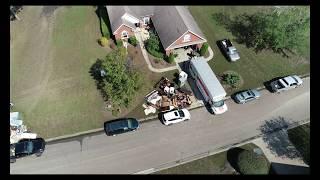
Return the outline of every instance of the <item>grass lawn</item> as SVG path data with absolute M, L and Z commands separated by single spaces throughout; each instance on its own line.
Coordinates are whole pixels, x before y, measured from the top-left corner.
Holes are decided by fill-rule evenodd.
M 291 129 L 288 130 L 288 134 L 289 138 L 292 143 L 301 154 L 306 163 L 309 164 L 310 160 L 310 123 L 308 123 L 303 125 L 302 125 L 295 128 Z
M 228 165 L 227 155 L 227 151 L 225 151 L 220 153 L 206 157 L 197 160 L 184 164 L 180 165 L 167 169 L 156 172 L 153 174 L 234 174 L 234 172 L 233 168 Z M 257 147 L 257 146 L 251 143 L 240 146 L 240 148 L 248 150 L 250 150 Z
M 207 39 L 214 53 L 213 59 L 209 61 L 209 64 L 215 73 L 219 75 L 228 70 L 232 70 L 237 72 L 244 78 L 244 83 L 242 87 L 227 92 L 229 95 L 237 91 L 249 88 L 253 88 L 263 86 L 263 82 L 267 81 L 276 77 L 292 74 L 304 74 L 310 72 L 310 43 L 307 43 L 303 51 L 303 56 L 293 55 L 289 58 L 282 57 L 282 55 L 274 53 L 269 50 L 263 50 L 262 52 L 256 53 L 252 48 L 248 48 L 243 44 L 239 44 L 235 42 L 235 37 L 222 26 L 218 24 L 212 16 L 214 13 L 221 13 L 235 17 L 239 14 L 246 13 L 250 14 L 259 11 L 264 11 L 271 7 L 263 6 L 189 6 L 189 9 L 194 18 Z M 222 54 L 215 42 L 224 38 L 229 38 L 234 43 L 240 54 L 241 59 L 234 63 L 228 62 Z
M 16 21 L 10 25 L 11 36 L 10 63 L 10 99 L 15 105 L 12 111 L 17 111 L 21 112 L 25 123 L 31 131 L 44 138 L 49 138 L 97 128 L 101 128 L 104 121 L 115 119 L 110 112 L 105 110 L 105 106 L 101 94 L 97 89 L 94 80 L 90 75 L 89 70 L 93 63 L 99 58 L 103 58 L 107 53 L 112 50 L 108 47 L 101 47 L 97 41 L 101 36 L 99 19 L 95 11 L 97 7 L 89 6 L 70 6 L 66 7 L 60 6 L 50 18 L 41 16 L 43 10 L 41 6 L 27 6 L 21 14 L 23 21 Z M 144 60 L 141 55 L 139 48 L 136 55 L 135 50 L 129 49 L 129 56 L 134 54 L 134 67 L 144 73 L 145 82 L 144 87 L 138 94 L 135 101 L 129 109 L 124 109 L 119 116 L 124 116 L 128 113 L 134 117 L 143 117 L 142 101 L 143 97 L 162 76 L 167 75 L 170 77 L 172 73 L 155 74 L 148 70 Z

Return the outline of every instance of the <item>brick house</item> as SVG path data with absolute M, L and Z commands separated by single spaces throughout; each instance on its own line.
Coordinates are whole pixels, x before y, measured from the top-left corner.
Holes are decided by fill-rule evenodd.
M 197 49 L 201 48 L 202 44 L 207 41 L 204 36 L 194 19 L 187 8 L 183 6 L 106 6 L 108 14 L 112 32 L 116 39 L 126 39 L 132 36 L 134 36 L 134 32 L 139 28 L 144 27 L 152 23 L 160 39 L 162 45 L 165 50 L 167 55 L 175 49 L 187 47 L 191 46 Z

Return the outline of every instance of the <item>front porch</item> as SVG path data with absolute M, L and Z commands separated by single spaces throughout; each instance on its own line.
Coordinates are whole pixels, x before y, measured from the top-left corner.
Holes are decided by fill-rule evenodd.
M 185 47 L 179 48 L 172 50 L 173 55 L 174 54 L 177 54 L 177 57 L 175 59 L 176 62 L 178 63 L 190 60 L 191 59 L 194 57 L 199 57 L 200 55 L 197 51 L 195 46 L 187 46 Z

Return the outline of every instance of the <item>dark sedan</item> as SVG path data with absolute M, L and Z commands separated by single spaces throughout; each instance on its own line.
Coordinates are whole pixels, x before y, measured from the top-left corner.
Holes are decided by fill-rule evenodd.
M 42 138 L 37 138 L 35 139 L 24 139 L 14 144 L 11 144 L 10 149 L 10 162 L 15 162 L 17 158 L 18 158 L 31 155 L 36 154 L 37 157 L 41 156 L 44 151 L 45 147 L 45 140 Z
M 121 118 L 123 119 L 118 119 L 110 121 L 105 122 L 104 125 L 104 129 L 107 135 L 110 136 L 115 136 L 115 135 L 127 132 L 134 131 L 139 128 L 139 123 L 136 119 L 132 118 Z
M 235 94 L 234 96 L 234 100 L 238 103 L 243 104 L 247 102 L 251 101 L 255 99 L 257 99 L 261 96 L 259 91 L 255 89 L 248 89 L 250 90 L 246 90 Z

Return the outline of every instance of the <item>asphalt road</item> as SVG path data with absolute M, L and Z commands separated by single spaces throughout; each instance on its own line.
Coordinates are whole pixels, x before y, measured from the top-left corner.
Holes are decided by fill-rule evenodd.
M 109 137 L 103 134 L 83 138 L 78 140 L 48 145 L 44 153 L 41 157 L 28 157 L 23 159 L 19 159 L 16 163 L 10 164 L 10 174 L 29 173 L 37 174 L 38 173 L 79 174 L 83 173 L 87 174 L 108 173 L 114 174 L 123 173 L 133 173 L 145 170 L 151 168 L 155 168 L 162 164 L 181 159 L 181 158 L 211 150 L 249 138 L 261 133 L 259 128 L 267 120 L 276 119 L 280 117 L 290 122 L 303 120 L 310 117 L 310 81 L 308 77 L 301 87 L 279 94 L 272 94 L 265 90 L 262 91 L 262 97 L 258 100 L 242 105 L 235 104 L 232 100 L 226 101 L 229 111 L 224 114 L 216 116 L 209 114 L 205 108 L 196 109 L 191 112 L 192 119 L 188 121 L 177 124 L 167 127 L 157 120 L 141 124 L 141 128 L 135 132 L 124 134 L 114 137 Z

